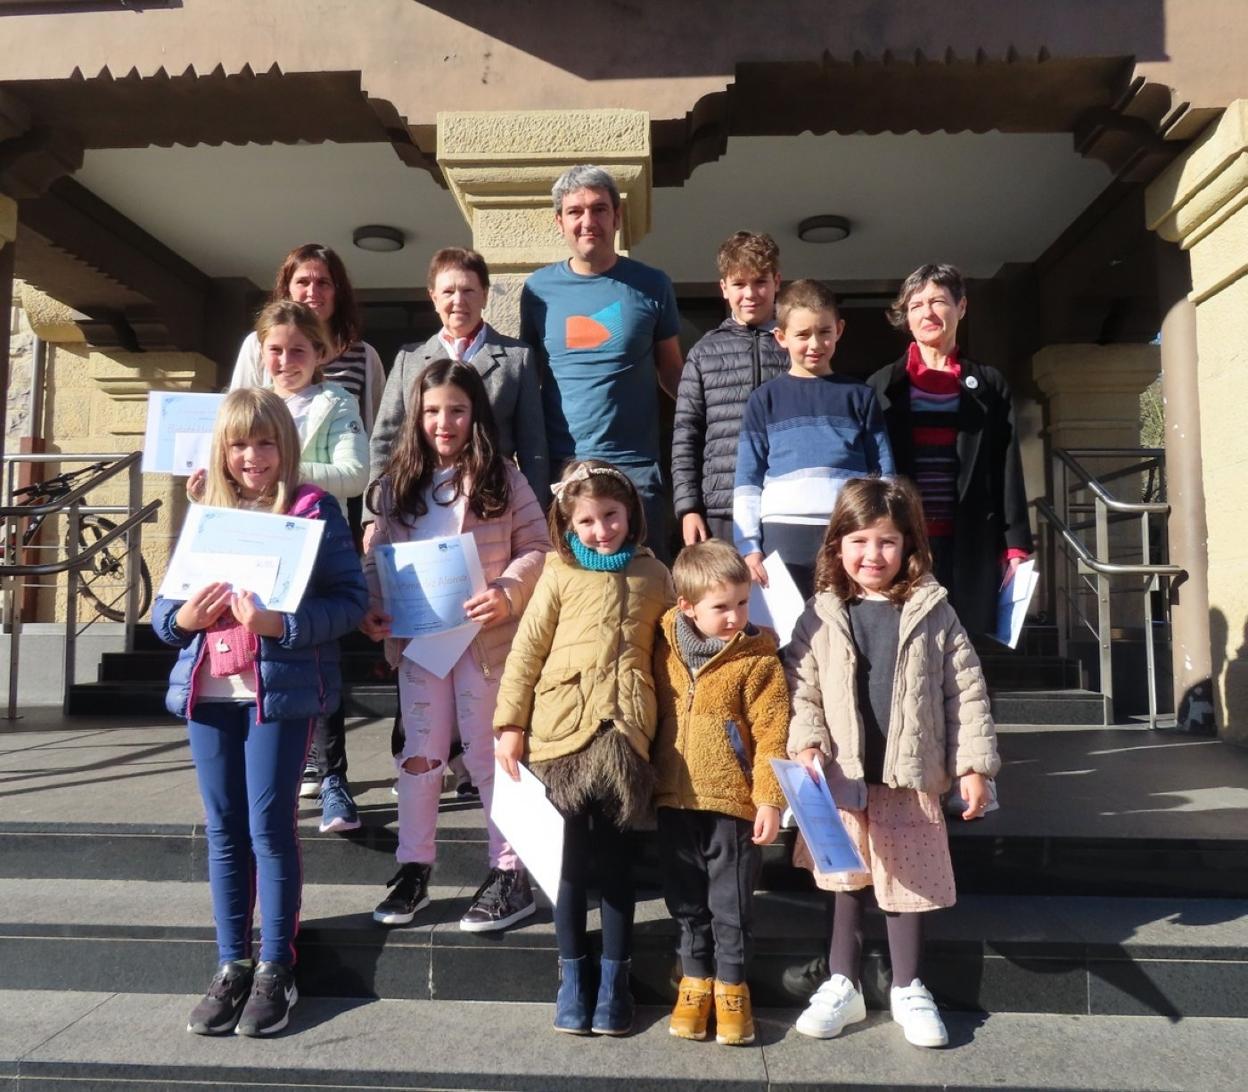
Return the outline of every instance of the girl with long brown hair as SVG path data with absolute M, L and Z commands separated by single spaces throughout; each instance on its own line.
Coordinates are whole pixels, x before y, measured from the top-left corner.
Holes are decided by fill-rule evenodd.
M 456 730 L 463 746 L 463 760 L 488 817 L 492 803 L 494 770 L 492 723 L 500 678 L 517 622 L 536 584 L 548 546 L 542 510 L 522 473 L 499 455 L 496 429 L 482 379 L 470 365 L 441 359 L 417 377 L 412 409 L 384 473 L 370 488 L 367 499 L 376 524 L 364 561 L 373 604 L 360 629 L 375 640 L 385 639 L 387 661 L 398 668 L 404 742 L 396 756 L 399 828 L 398 871 L 389 882 L 390 894 L 375 908 L 374 919 L 385 925 L 406 925 L 427 902 L 442 778 Z M 488 587 L 463 605 L 468 619 L 483 629 L 443 678 L 401 655 L 403 642 L 390 637 L 390 618 L 384 612 L 376 566 L 377 549 L 391 543 L 440 538 L 471 533 Z M 467 932 L 500 930 L 534 913 L 535 905 L 527 875 L 494 824 L 488 823 L 489 873 L 459 925 Z

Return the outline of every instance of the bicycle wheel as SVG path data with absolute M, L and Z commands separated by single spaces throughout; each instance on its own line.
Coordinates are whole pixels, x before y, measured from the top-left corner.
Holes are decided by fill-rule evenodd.
M 80 588 L 83 595 L 103 618 L 113 621 L 125 621 L 125 596 L 128 547 L 124 536 L 115 540 L 94 555 L 89 564 L 80 571 Z M 86 551 L 117 525 L 102 516 L 82 516 L 79 528 L 79 551 Z M 143 616 L 150 608 L 152 597 L 151 575 L 146 565 L 140 556 L 138 568 L 139 590 L 136 619 Z

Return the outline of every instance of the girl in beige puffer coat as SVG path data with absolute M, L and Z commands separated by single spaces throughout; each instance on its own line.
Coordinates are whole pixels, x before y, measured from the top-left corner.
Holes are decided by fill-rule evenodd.
M 799 1032 L 826 1039 L 866 1016 L 857 982 L 861 955 L 863 911 L 873 886 L 877 906 L 885 912 L 893 972 L 892 1013 L 910 1044 L 943 1047 L 948 1039 L 934 1001 L 920 980 L 921 912 L 954 904 L 954 879 L 940 797 L 958 779 L 967 820 L 981 815 L 988 801 L 988 781 L 1000 768 L 987 690 L 975 650 L 932 571 L 919 494 L 908 481 L 871 478 L 851 480 L 842 489 L 817 560 L 816 589 L 784 654 L 792 704 L 788 750 L 792 756 L 823 771 L 845 827 L 869 871 L 826 874 L 815 871 L 808 848 L 799 840 L 794 861 L 811 869 L 820 888 L 836 892 L 828 978 L 797 1021 Z
M 509 654 L 495 712 L 496 756 L 508 775 L 518 779 L 517 763 L 525 755 L 565 820 L 562 867 L 554 916 L 562 982 L 556 1002 L 555 1029 L 573 1034 L 625 1035 L 634 1020 L 629 975 L 635 899 L 627 828 L 649 811 L 655 782 L 649 754 L 658 723 L 652 660 L 659 621 L 676 600 L 671 574 L 643 545 L 647 528 L 639 492 L 624 472 L 598 459 L 570 463 L 556 488 L 548 522 L 555 552 L 550 555 Z M 595 874 L 601 895 L 602 955 L 596 1003 L 588 957 L 587 890 Z

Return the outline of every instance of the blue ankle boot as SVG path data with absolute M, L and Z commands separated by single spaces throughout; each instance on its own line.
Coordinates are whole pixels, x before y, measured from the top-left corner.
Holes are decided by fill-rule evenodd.
M 616 1036 L 626 1035 L 631 1030 L 634 1016 L 634 1001 L 629 988 L 630 960 L 619 961 L 602 958 L 601 963 L 601 976 L 597 1001 L 592 1020 L 592 1031 L 597 1034 Z
M 578 1035 L 589 1035 L 591 1028 L 589 1001 L 589 992 L 587 980 L 589 962 L 587 956 L 574 959 L 560 959 L 560 984 L 556 1000 L 555 1030 Z

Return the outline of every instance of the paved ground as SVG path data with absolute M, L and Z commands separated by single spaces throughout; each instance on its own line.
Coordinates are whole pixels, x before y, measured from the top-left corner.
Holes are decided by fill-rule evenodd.
M 1241 838 L 1248 799 L 1248 752 L 1217 741 L 1125 728 L 1006 726 L 1000 732 L 1005 767 L 999 780 L 1003 809 L 979 822 L 954 825 L 966 836 L 1030 835 L 1126 837 Z M 123 725 L 112 719 L 64 718 L 57 709 L 38 709 L 12 725 L 0 720 L 0 822 L 197 823 L 202 817 L 183 725 L 165 719 Z M 350 777 L 365 822 L 392 822 L 394 817 L 393 768 L 388 749 L 389 722 L 360 720 L 349 722 Z M 479 813 L 472 809 L 442 814 L 442 825 L 480 825 Z M 302 810 L 307 822 L 319 814 L 312 800 Z

